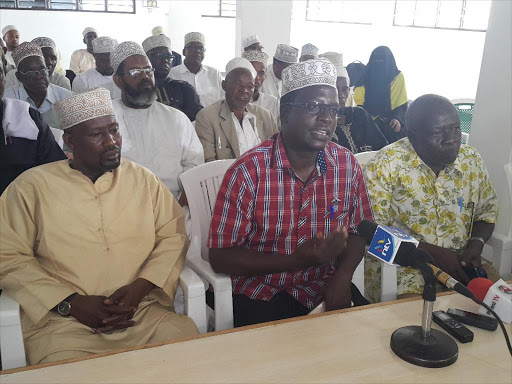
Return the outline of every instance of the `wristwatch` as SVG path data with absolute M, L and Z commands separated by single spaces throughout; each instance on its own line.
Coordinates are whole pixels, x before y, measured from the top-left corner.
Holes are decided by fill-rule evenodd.
M 482 244 L 482 248 L 485 244 L 485 240 L 481 237 L 474 236 L 469 239 L 468 243 L 472 241 L 477 241 L 481 243 Z
M 62 301 L 57 305 L 57 311 L 61 316 L 65 316 L 66 317 L 70 315 L 71 309 L 71 302 L 73 298 L 77 295 L 77 293 L 73 293 L 73 294 L 69 296 Z

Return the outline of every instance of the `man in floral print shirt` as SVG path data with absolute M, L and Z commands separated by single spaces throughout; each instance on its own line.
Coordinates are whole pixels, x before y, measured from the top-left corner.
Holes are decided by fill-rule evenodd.
M 484 244 L 492 234 L 498 214 L 498 200 L 484 163 L 477 151 L 469 145 L 461 146 L 460 120 L 457 111 L 448 99 L 435 95 L 423 95 L 412 103 L 407 112 L 406 119 L 410 137 L 402 139 L 380 150 L 367 165 L 365 175 L 376 223 L 402 228 L 420 241 L 419 247 L 430 252 L 439 267 L 464 284 L 470 280 L 462 267 L 482 267 L 481 254 Z M 398 280 L 398 295 L 422 293 L 424 280 L 416 269 L 399 267 L 397 272 Z M 380 265 L 372 258 L 367 256 L 365 264 L 365 285 L 372 300 L 376 302 L 380 283 Z M 491 279 L 494 273 L 489 264 L 482 264 Z

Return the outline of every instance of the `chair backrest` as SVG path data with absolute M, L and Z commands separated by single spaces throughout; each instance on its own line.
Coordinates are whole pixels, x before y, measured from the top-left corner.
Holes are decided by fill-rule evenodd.
M 474 104 L 475 99 L 455 99 L 451 101 L 454 105 L 458 111 L 461 127 L 461 131 L 464 133 L 470 134 L 471 125 L 473 116 Z
M 370 151 L 366 152 L 363 152 L 355 154 L 355 156 L 359 164 L 362 166 L 369 162 L 378 151 Z
M 210 225 L 218 192 L 224 176 L 229 167 L 234 163 L 235 159 L 228 160 L 220 160 L 207 163 L 195 167 L 180 175 L 180 179 L 187 197 L 192 222 L 191 231 L 191 238 L 196 241 L 199 240 L 201 249 L 201 255 L 203 259 L 208 260 L 208 250 L 207 243 Z

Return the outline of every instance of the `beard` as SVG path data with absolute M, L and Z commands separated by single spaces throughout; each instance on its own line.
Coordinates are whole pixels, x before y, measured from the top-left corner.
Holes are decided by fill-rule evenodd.
M 140 107 L 149 106 L 154 103 L 157 99 L 156 85 L 151 84 L 150 80 L 142 80 L 135 89 L 128 84 L 124 83 L 124 88 L 126 100 L 131 104 L 135 105 Z M 152 88 L 148 89 L 141 89 L 143 84 L 150 84 Z

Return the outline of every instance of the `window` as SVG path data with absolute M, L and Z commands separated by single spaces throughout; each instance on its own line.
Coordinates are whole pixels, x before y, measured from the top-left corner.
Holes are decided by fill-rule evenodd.
M 486 31 L 488 22 L 491 3 L 491 0 L 396 0 L 393 25 L 398 26 L 416 27 L 480 31 Z
M 335 22 L 341 23 L 368 24 L 372 23 L 372 1 L 333 0 L 307 0 L 306 19 L 308 21 Z
M 128 13 L 135 13 L 135 0 L 0 0 L 0 8 L 5 9 L 21 9 L 44 10 L 55 10 L 76 11 Z
M 236 0 L 219 0 L 217 1 L 206 1 L 204 7 L 205 13 L 201 16 L 206 17 L 215 17 L 236 18 Z

